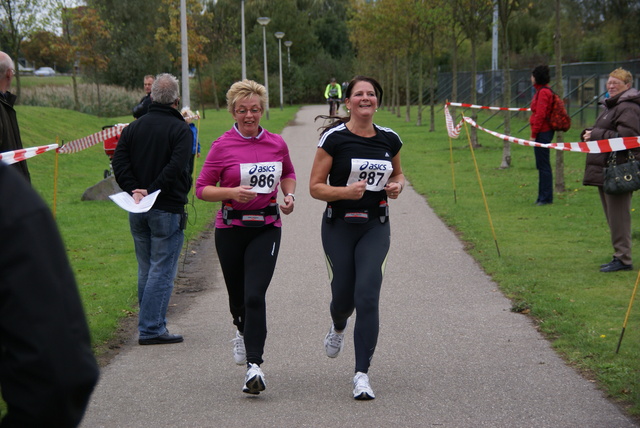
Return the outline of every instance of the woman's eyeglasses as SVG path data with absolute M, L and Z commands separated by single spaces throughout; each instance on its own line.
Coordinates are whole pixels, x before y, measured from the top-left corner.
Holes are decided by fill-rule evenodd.
M 262 110 L 261 108 L 253 108 L 246 110 L 248 109 L 240 108 L 242 109 L 238 109 L 234 110 L 236 114 L 243 115 L 248 114 L 246 113 L 250 112 L 253 114 L 259 114 L 263 111 Z

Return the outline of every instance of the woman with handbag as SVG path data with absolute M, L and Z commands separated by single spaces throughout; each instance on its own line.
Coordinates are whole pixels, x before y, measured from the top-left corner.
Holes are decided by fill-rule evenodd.
M 586 164 L 583 185 L 598 186 L 600 198 L 609 227 L 614 251 L 612 260 L 600 266 L 600 272 L 611 272 L 633 270 L 631 252 L 632 243 L 631 230 L 631 201 L 633 192 L 628 192 L 617 194 L 606 193 L 603 186 L 604 178 L 604 171 L 611 153 L 589 153 L 586 158 Z M 633 80 L 632 74 L 626 70 L 619 68 L 610 73 L 606 86 L 610 96 L 601 103 L 604 109 L 598 117 L 593 127 L 584 130 L 581 137 L 582 141 L 592 141 L 622 137 L 640 136 L 640 92 L 631 87 Z M 629 161 L 630 155 L 640 160 L 640 148 L 615 152 L 615 160 L 618 165 Z

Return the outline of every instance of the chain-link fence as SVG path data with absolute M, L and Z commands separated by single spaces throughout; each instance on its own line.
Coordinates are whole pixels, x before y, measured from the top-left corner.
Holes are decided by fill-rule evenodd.
M 563 82 L 563 95 L 568 113 L 572 116 L 572 122 L 586 125 L 594 122 L 598 112 L 597 104 L 606 94 L 606 83 L 610 72 L 619 67 L 629 70 L 635 77 L 633 87 L 640 88 L 640 59 L 616 62 L 597 62 L 566 64 L 562 66 Z M 475 103 L 486 106 L 517 107 L 527 107 L 530 103 L 534 93 L 530 78 L 532 70 L 511 70 L 511 98 L 508 103 L 503 99 L 504 89 L 504 75 L 503 70 L 478 72 L 475 77 L 477 98 Z M 447 100 L 456 102 L 471 103 L 471 72 L 459 72 L 457 80 L 457 99 L 452 99 L 452 73 L 438 73 L 437 99 L 440 104 Z M 555 87 L 555 66 L 550 65 L 551 75 L 551 87 Z

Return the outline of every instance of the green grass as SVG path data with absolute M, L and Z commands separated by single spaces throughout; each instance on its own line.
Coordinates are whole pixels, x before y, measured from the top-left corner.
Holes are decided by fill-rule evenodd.
M 96 353 L 113 337 L 120 319 L 136 312 L 136 278 L 137 266 L 128 224 L 127 213 L 110 201 L 81 201 L 81 196 L 87 188 L 99 182 L 103 177 L 104 170 L 109 168 L 109 161 L 101 144 L 77 153 L 58 155 L 58 173 L 56 202 L 54 207 L 55 154 L 50 152 L 34 157 L 28 161 L 34 187 L 56 212 L 56 219 L 67 249 L 85 307 Z M 62 141 L 70 141 L 100 131 L 103 125 L 131 122 L 130 116 L 106 119 L 66 110 L 41 107 L 18 106 L 17 111 L 24 147 L 38 146 L 54 143 L 57 137 Z M 208 110 L 200 125 L 201 157 L 197 159 L 196 168 L 201 167 L 212 141 L 232 126 L 233 120 L 226 110 Z M 218 205 L 196 200 L 191 194 L 188 209 L 190 222 L 186 232 L 186 242 L 197 238 L 215 213 Z M 280 132 L 297 111 L 296 107 L 287 107 L 284 111 L 276 110 L 270 111 L 270 121 L 263 120 L 263 125 L 271 131 Z
M 452 142 L 455 173 L 455 199 L 450 162 L 449 140 L 446 134 L 442 112 L 438 110 L 436 132 L 429 132 L 427 126 L 418 127 L 382 109 L 377 115 L 376 122 L 391 127 L 400 134 L 405 144 L 402 153 L 403 167 L 414 188 L 425 197 L 444 222 L 456 230 L 465 242 L 470 253 L 513 302 L 514 310 L 529 308 L 531 317 L 566 361 L 597 382 L 613 398 L 627 404 L 631 414 L 640 415 L 640 308 L 636 306 L 631 314 L 619 355 L 615 350 L 636 278 L 636 272 L 603 274 L 598 271 L 599 264 L 610 260 L 612 251 L 608 231 L 596 189 L 581 185 L 585 154 L 565 152 L 565 180 L 568 191 L 555 195 L 554 205 L 536 207 L 537 173 L 532 149 L 512 144 L 512 168 L 499 170 L 503 142 L 479 131 L 481 147 L 474 150 L 500 251 L 498 255 L 465 134 Z M 99 181 L 109 161 L 99 144 L 80 153 L 59 156 L 57 218 L 83 298 L 96 351 L 111 338 L 121 318 L 135 313 L 136 264 L 126 213 L 110 202 L 81 202 L 80 198 L 85 189 Z M 49 144 L 58 136 L 67 141 L 97 132 L 103 125 L 130 121 L 129 117 L 105 119 L 63 110 L 34 107 L 18 107 L 18 114 L 25 146 Z M 53 199 L 54 154 L 47 153 L 29 160 L 34 186 L 50 204 Z M 212 141 L 231 126 L 232 119 L 226 111 L 210 111 L 201 122 L 202 157 L 197 161 L 200 166 Z M 216 211 L 218 205 L 197 201 L 189 207 L 191 223 L 187 230 L 187 240 L 196 239 Z M 279 132 L 295 114 L 296 107 L 288 107 L 283 111 L 271 109 L 271 120 L 262 122 L 270 131 Z M 580 129 L 566 133 L 566 141 L 577 141 Z M 636 197 L 633 216 L 637 223 L 638 201 Z M 490 129 L 498 129 L 496 121 L 485 124 Z M 634 233 L 634 243 L 637 249 L 640 235 Z M 522 128 L 521 123 L 511 126 L 516 130 Z M 526 129 L 519 137 L 527 138 Z
M 62 86 L 72 85 L 72 77 L 64 75 L 48 76 L 20 75 L 21 88 L 29 88 L 41 86 L 45 85 Z M 77 78 L 78 83 L 82 83 L 82 77 Z M 15 92 L 15 88 L 13 88 L 12 92 Z
M 378 112 L 376 121 L 397 131 L 405 143 L 402 152 L 403 169 L 416 190 L 425 197 L 440 217 L 460 234 L 471 254 L 513 302 L 514 310 L 529 309 L 539 328 L 551 341 L 552 345 L 566 360 L 600 385 L 613 398 L 629 405 L 631 414 L 640 415 L 640 303 L 632 310 L 619 354 L 615 351 L 638 272 L 599 273 L 599 264 L 610 261 L 612 252 L 608 230 L 596 187 L 581 186 L 586 154 L 564 152 L 566 192 L 556 193 L 553 205 L 539 207 L 534 205 L 537 195 L 538 177 L 532 148 L 511 144 L 512 168 L 500 169 L 503 141 L 478 130 L 481 147 L 474 150 L 496 238 L 494 238 L 480 188 L 471 152 L 464 129 L 459 139 L 453 140 L 451 152 L 442 111 L 438 110 L 436 132 L 428 132 L 428 126 L 418 127 L 388 112 Z M 578 141 L 580 129 L 574 129 L 565 134 L 564 141 Z M 633 203 L 633 221 L 638 224 L 639 202 L 637 196 Z M 493 120 L 483 126 L 498 131 L 499 121 Z M 634 247 L 639 248 L 639 234 L 633 233 Z M 525 122 L 512 123 L 513 130 L 520 130 Z M 528 128 L 516 137 L 528 139 Z M 453 152 L 455 191 L 450 158 Z M 556 151 L 551 152 L 554 174 Z M 636 256 L 636 265 L 640 265 L 640 256 Z

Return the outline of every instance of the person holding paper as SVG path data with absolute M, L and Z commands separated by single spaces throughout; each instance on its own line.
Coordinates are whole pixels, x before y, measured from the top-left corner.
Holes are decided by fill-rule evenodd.
M 133 238 L 138 265 L 139 345 L 167 344 L 182 342 L 183 336 L 168 333 L 166 314 L 184 238 L 186 215 L 184 208 L 188 201 L 187 196 L 192 184 L 189 163 L 191 157 L 193 134 L 178 109 L 180 98 L 178 79 L 169 74 L 161 74 L 154 80 L 151 91 L 152 102 L 148 113 L 124 128 L 116 148 L 112 162 L 115 178 L 122 190 L 130 194 L 137 204 L 148 195 L 161 190 L 149 212 L 129 213 L 130 228 Z
M 245 393 L 258 394 L 265 389 L 266 385 L 261 367 L 263 351 L 267 333 L 265 296 L 274 271 L 281 239 L 281 224 L 280 211 L 288 215 L 294 210 L 296 178 L 287 145 L 281 136 L 269 132 L 259 125 L 267 98 L 265 86 L 246 79 L 232 85 L 227 94 L 227 107 L 237 123 L 213 143 L 196 183 L 196 196 L 203 200 L 213 202 L 222 201 L 222 209 L 217 213 L 215 235 L 216 247 L 229 296 L 230 311 L 237 330 L 233 350 L 235 362 L 240 365 L 247 363 L 247 371 L 242 389 Z M 277 205 L 278 188 L 280 184 L 284 197 L 282 206 Z

